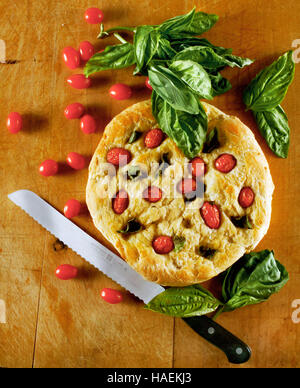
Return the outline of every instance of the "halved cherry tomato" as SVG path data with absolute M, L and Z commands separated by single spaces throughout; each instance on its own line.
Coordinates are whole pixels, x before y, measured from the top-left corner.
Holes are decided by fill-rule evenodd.
M 144 190 L 143 194 L 143 198 L 148 201 L 152 203 L 154 203 L 160 201 L 162 197 L 162 190 L 159 188 L 155 186 L 149 186 L 148 188 Z
M 104 15 L 102 11 L 98 8 L 92 7 L 93 8 L 88 8 L 85 12 L 84 16 L 87 23 L 92 24 L 100 24 L 103 20 Z
M 169 253 L 174 249 L 174 245 L 173 240 L 171 237 L 167 236 L 158 236 L 160 237 L 155 238 L 152 244 L 153 247 L 156 253 L 161 254 L 167 254 Z
M 189 167 L 193 177 L 197 178 L 202 177 L 203 177 L 206 171 L 206 165 L 203 159 L 199 157 L 195 157 L 195 158 L 191 160 Z
M 58 170 L 58 163 L 55 161 L 51 159 L 47 159 L 49 160 L 46 160 L 39 166 L 39 170 L 40 174 L 47 177 L 50 176 L 57 174 Z
M 107 156 L 107 161 L 117 167 L 121 166 L 125 166 L 127 164 L 131 161 L 131 153 L 127 150 L 123 148 L 117 147 L 115 147 L 108 151 Z
M 81 118 L 80 123 L 80 127 L 83 133 L 88 134 L 95 133 L 97 129 L 97 126 L 96 121 L 93 116 L 89 115 L 90 114 L 86 114 Z
M 71 69 L 75 69 L 79 67 L 80 65 L 80 56 L 79 52 L 72 47 L 68 47 L 70 46 L 64 48 L 62 54 L 65 65 Z
M 22 128 L 23 124 L 22 116 L 17 112 L 12 112 L 8 115 L 6 124 L 9 131 L 14 134 L 18 133 Z
M 189 194 L 197 191 L 197 183 L 195 179 L 191 178 L 183 178 L 177 185 L 177 190 L 182 194 Z
M 62 280 L 67 280 L 72 279 L 77 277 L 78 273 L 78 268 L 77 268 L 74 266 L 68 264 L 64 264 L 59 266 L 58 266 L 55 272 L 56 277 Z
M 112 206 L 115 213 L 119 215 L 121 214 L 128 208 L 129 204 L 129 197 L 127 192 L 123 189 L 117 193 L 115 198 L 113 198 L 112 202 Z
M 112 87 L 109 89 L 109 93 L 111 97 L 117 100 L 123 100 L 131 98 L 132 94 L 132 89 L 127 85 L 120 83 L 110 86 Z
M 90 87 L 91 85 L 91 79 L 86 77 L 82 74 L 75 74 L 67 78 L 67 82 L 72 88 L 79 89 L 85 89 Z
M 153 89 L 149 81 L 149 77 L 147 77 L 145 83 L 146 87 L 151 90 L 153 90 Z
M 250 207 L 253 203 L 254 201 L 255 195 L 253 191 L 250 187 L 243 187 L 240 192 L 238 199 L 240 205 L 244 208 Z
M 221 223 L 221 214 L 219 209 L 216 204 L 212 204 L 208 202 L 204 202 L 200 210 L 200 213 L 205 223 L 209 228 L 213 229 L 217 229 L 220 227 Z
M 225 153 L 225 154 L 220 155 L 215 161 L 215 168 L 219 171 L 223 173 L 229 173 L 236 165 L 237 161 L 235 157 L 233 155 Z
M 82 41 L 79 46 L 79 50 L 80 56 L 82 61 L 87 61 L 94 55 L 95 51 L 94 46 L 88 41 Z
M 155 148 L 159 146 L 161 144 L 164 139 L 164 134 L 160 128 L 156 128 L 148 131 L 145 137 L 144 143 L 147 148 Z
M 64 207 L 64 214 L 68 219 L 75 217 L 79 215 L 81 210 L 81 205 L 79 201 L 75 199 L 71 199 L 67 201 Z
M 83 105 L 81 103 L 75 102 L 77 103 L 73 103 L 67 106 L 64 111 L 64 114 L 67 119 L 77 119 L 81 117 L 84 113 L 85 109 Z
M 67 159 L 66 159 L 69 166 L 76 170 L 80 170 L 84 168 L 86 163 L 84 156 L 78 153 L 74 152 L 70 152 L 67 156 Z
M 108 288 L 103 288 L 100 294 L 103 300 L 111 304 L 116 304 L 122 302 L 123 298 L 123 296 L 122 292 L 119 291 L 114 289 Z

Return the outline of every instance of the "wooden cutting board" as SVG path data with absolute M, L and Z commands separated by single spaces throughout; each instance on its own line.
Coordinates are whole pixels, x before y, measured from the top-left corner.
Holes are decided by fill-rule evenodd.
M 145 311 L 142 304 L 128 293 L 123 304 L 112 306 L 100 300 L 99 291 L 104 287 L 120 287 L 86 263 L 69 249 L 54 251 L 55 239 L 7 199 L 7 194 L 20 188 L 33 190 L 60 210 L 71 196 L 84 202 L 87 170 L 76 172 L 65 169 L 61 174 L 47 179 L 38 174 L 38 166 L 43 159 L 52 158 L 62 162 L 70 151 L 76 151 L 90 157 L 99 142 L 105 124 L 127 106 L 150 97 L 150 93 L 144 86 L 144 77 L 133 77 L 130 70 L 107 72 L 97 75 L 92 88 L 86 91 L 73 90 L 66 85 L 65 80 L 71 73 L 62 63 L 61 52 L 64 46 L 78 47 L 79 42 L 90 39 L 98 51 L 114 40 L 96 40 L 99 27 L 88 25 L 83 18 L 84 10 L 93 4 L 85 0 L 70 1 L 40 0 L 15 1 L 0 0 L 0 37 L 6 44 L 6 56 L 11 64 L 0 64 L 0 106 L 1 128 L 0 157 L 0 229 L 0 366 L 7 367 L 231 367 L 224 355 L 193 332 L 183 321 Z M 291 47 L 293 41 L 300 38 L 299 27 L 300 2 L 296 0 L 230 0 L 202 0 L 197 9 L 220 15 L 218 24 L 204 35 L 216 44 L 233 48 L 235 54 L 257 59 L 254 65 L 243 70 L 231 69 L 225 71 L 234 86 L 230 92 L 213 100 L 214 104 L 225 112 L 236 115 L 252 128 L 268 159 L 276 188 L 274 197 L 271 228 L 257 249 L 267 248 L 275 250 L 276 256 L 287 268 L 290 274 L 290 281 L 284 289 L 265 303 L 221 315 L 218 321 L 249 344 L 253 351 L 252 359 L 243 367 L 300 367 L 300 325 L 292 321 L 293 301 L 300 298 L 300 208 L 298 201 L 300 190 L 300 133 L 297 127 L 300 121 L 300 102 L 298 94 L 300 83 L 300 73 L 297 67 L 295 79 L 283 104 L 289 118 L 291 129 L 291 145 L 288 159 L 282 160 L 272 154 L 259 134 L 250 112 L 245 113 L 241 97 L 243 88 L 257 72 Z M 166 19 L 189 11 L 195 5 L 193 0 L 139 0 L 109 0 L 96 3 L 104 10 L 106 28 L 118 25 L 157 24 Z M 79 121 L 67 121 L 63 114 L 64 107 L 75 100 L 83 103 L 98 120 L 99 129 L 96 134 L 88 136 L 79 131 Z M 108 88 L 115 82 L 129 83 L 134 89 L 132 100 L 118 102 L 108 98 Z M 67 282 L 59 281 L 54 275 L 55 267 L 63 262 L 79 266 L 81 274 L 79 279 Z M 4 123 L 9 111 L 19 111 L 25 116 L 25 130 L 16 135 L 9 135 Z M 78 225 L 100 241 L 106 243 L 94 227 L 88 213 L 74 220 Z

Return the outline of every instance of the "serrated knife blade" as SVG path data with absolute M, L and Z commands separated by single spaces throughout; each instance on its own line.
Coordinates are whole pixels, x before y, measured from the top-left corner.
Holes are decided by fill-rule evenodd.
M 164 287 L 146 280 L 139 274 L 130 267 L 127 263 L 81 229 L 36 194 L 28 190 L 20 190 L 8 195 L 9 199 L 22 209 L 47 230 L 83 258 L 102 272 L 143 301 L 147 304 L 151 300 L 160 293 L 164 291 Z

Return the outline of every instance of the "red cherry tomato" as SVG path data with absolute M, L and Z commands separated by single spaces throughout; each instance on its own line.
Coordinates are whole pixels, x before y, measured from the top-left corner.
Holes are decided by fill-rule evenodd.
M 225 154 L 220 155 L 215 161 L 215 168 L 219 171 L 223 173 L 229 173 L 236 165 L 237 161 L 235 157 L 233 155 L 225 153 Z
M 72 279 L 77 277 L 78 273 L 78 269 L 75 267 L 71 265 L 65 264 L 58 266 L 55 272 L 56 277 L 62 280 L 67 280 Z
M 86 164 L 84 156 L 81 155 L 81 154 L 74 152 L 72 152 L 67 155 L 67 159 L 66 159 L 69 166 L 76 170 L 80 170 L 84 168 L 85 168 L 85 164 Z
M 254 201 L 255 195 L 253 191 L 250 187 L 245 187 L 241 189 L 238 199 L 239 203 L 242 206 L 240 207 L 246 208 L 252 205 Z
M 167 254 L 171 252 L 174 248 L 174 245 L 173 240 L 171 237 L 167 236 L 159 236 L 153 241 L 152 245 L 156 253 L 161 254 Z
M 100 24 L 103 20 L 103 16 L 104 18 L 103 12 L 98 8 L 91 7 L 93 8 L 88 8 L 85 12 L 84 16 L 87 23 L 92 24 Z
M 103 289 L 102 289 L 100 294 L 103 300 L 111 304 L 116 304 L 122 302 L 123 298 L 123 294 L 120 291 L 109 288 L 105 288 Z
M 58 164 L 56 161 L 49 159 L 47 160 L 46 160 L 39 166 L 39 170 L 40 174 L 47 177 L 50 176 L 57 174 L 58 170 Z
M 123 189 L 117 193 L 115 198 L 113 198 L 112 203 L 112 205 L 113 209 L 116 214 L 121 214 L 128 208 L 129 204 L 129 197 L 127 192 Z
M 78 51 L 71 47 L 65 47 L 63 50 L 62 54 L 65 65 L 71 69 L 75 69 L 79 67 L 80 65 L 80 56 Z
M 164 134 L 160 128 L 154 128 L 156 129 L 149 130 L 146 135 L 145 138 L 144 142 L 146 147 L 149 148 L 155 148 L 157 147 L 161 144 L 164 139 Z
M 75 74 L 67 78 L 67 83 L 72 87 L 76 89 L 85 89 L 90 87 L 91 85 L 91 80 L 90 78 L 86 78 L 83 74 Z
M 120 83 L 110 86 L 112 87 L 109 89 L 109 93 L 111 97 L 117 100 L 123 100 L 131 98 L 132 94 L 132 89 L 127 85 Z
M 178 183 L 177 188 L 177 190 L 182 194 L 189 194 L 195 192 L 197 188 L 197 183 L 195 179 L 189 178 L 184 178 Z
M 80 127 L 83 133 L 84 132 L 86 134 L 96 133 L 97 127 L 96 120 L 91 115 L 87 114 L 83 116 L 80 121 Z
M 196 178 L 203 177 L 206 171 L 206 165 L 203 159 L 199 157 L 195 157 L 190 163 L 190 170 L 192 174 L 192 176 Z
M 152 203 L 154 203 L 160 201 L 162 197 L 162 190 L 159 188 L 155 186 L 149 186 L 148 188 L 144 190 L 143 194 L 143 198 L 148 201 Z
M 8 130 L 12 133 L 15 134 L 21 130 L 23 125 L 23 123 L 22 116 L 17 112 L 12 112 L 8 115 L 7 120 L 7 122 L 6 122 Z
M 64 213 L 66 217 L 70 219 L 79 215 L 81 210 L 81 205 L 79 201 L 75 199 L 71 199 L 67 201 L 64 207 Z
M 94 47 L 91 43 L 87 41 L 82 41 L 79 46 L 79 50 L 80 56 L 82 61 L 87 61 L 93 56 L 95 52 Z
M 115 147 L 117 148 L 113 148 L 107 152 L 107 161 L 117 167 L 121 166 L 125 166 L 127 164 L 131 161 L 131 153 L 127 150 L 123 148 L 121 148 Z
M 84 113 L 85 109 L 83 105 L 81 103 L 75 102 L 77 103 L 73 103 L 67 106 L 64 111 L 64 114 L 67 119 L 77 119 L 81 117 Z
M 209 228 L 213 229 L 217 229 L 220 227 L 221 223 L 221 214 L 219 208 L 215 205 L 208 202 L 204 202 L 204 203 L 200 210 L 200 213 L 205 223 Z
M 145 84 L 148 89 L 153 90 L 152 86 L 151 86 L 149 81 L 149 77 L 147 77 L 145 83 Z

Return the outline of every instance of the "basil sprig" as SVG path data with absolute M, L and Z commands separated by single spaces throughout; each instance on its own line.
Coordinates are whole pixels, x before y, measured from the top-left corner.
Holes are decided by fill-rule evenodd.
M 283 109 L 280 105 L 286 94 L 289 86 L 293 80 L 295 69 L 295 64 L 292 57 L 292 51 L 288 51 L 269 66 L 260 72 L 251 82 L 244 91 L 243 100 L 247 108 L 252 110 L 260 131 L 272 151 L 278 156 L 282 158 L 287 158 L 290 139 L 290 130 L 287 117 Z
M 186 317 L 203 315 L 218 310 L 215 317 L 222 312 L 232 311 L 238 308 L 260 303 L 268 300 L 271 295 L 279 291 L 287 282 L 289 278 L 288 273 L 282 264 L 274 258 L 274 251 L 265 250 L 246 254 L 236 263 L 225 272 L 225 276 L 222 287 L 222 302 L 215 298 L 210 292 L 199 285 L 195 285 L 181 288 L 170 288 L 157 296 L 146 305 L 146 309 L 177 317 Z M 213 260 L 214 250 L 200 247 L 200 254 Z

